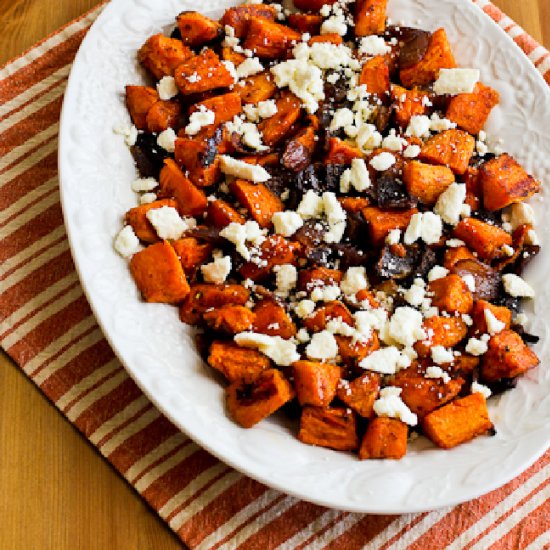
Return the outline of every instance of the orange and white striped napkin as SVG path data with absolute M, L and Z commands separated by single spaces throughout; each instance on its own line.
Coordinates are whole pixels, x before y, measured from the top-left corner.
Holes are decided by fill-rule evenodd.
M 102 8 L 98 8 L 54 34 L 0 70 L 0 344 L 57 407 L 152 506 L 190 548 L 219 548 L 266 549 L 283 548 L 386 549 L 498 548 L 539 550 L 550 546 L 550 451 L 534 466 L 506 486 L 479 499 L 454 508 L 401 516 L 379 516 L 345 513 L 316 506 L 267 488 L 226 466 L 193 443 L 155 409 L 119 364 L 97 325 L 82 292 L 72 261 L 60 210 L 57 171 L 57 135 L 62 98 L 73 58 L 86 32 Z M 513 37 L 550 83 L 550 54 L 487 0 L 476 2 Z

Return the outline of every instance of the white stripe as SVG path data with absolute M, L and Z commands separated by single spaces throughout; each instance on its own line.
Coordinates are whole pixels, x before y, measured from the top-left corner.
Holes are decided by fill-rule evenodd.
M 541 46 L 537 46 L 528 56 L 530 60 L 534 63 L 544 56 L 547 52 L 546 48 L 545 48 Z
M 7 348 L 10 348 L 29 334 L 45 321 L 57 314 L 65 308 L 83 296 L 80 286 L 76 286 L 48 305 L 38 310 L 27 320 L 6 336 L 2 338 L 2 345 Z
M 420 515 L 418 514 L 405 514 L 400 516 L 399 516 L 389 524 L 379 533 L 372 539 L 373 548 L 380 548 L 404 529 L 415 519 Z
M 490 531 L 474 545 L 469 550 L 485 550 L 494 544 L 503 537 L 528 515 L 547 501 L 550 497 L 550 493 L 547 486 L 541 490 L 508 517 L 502 522 Z
M 5 118 L 1 121 L 5 128 L 16 123 L 25 118 L 37 110 L 35 106 L 37 104 L 42 106 L 51 101 L 45 101 L 45 97 L 52 97 L 52 93 L 57 97 L 62 95 L 66 83 L 65 81 L 71 69 L 72 64 L 67 64 L 42 80 L 33 85 L 11 100 L 1 105 L 0 106 L 0 119 Z M 44 92 L 48 90 L 46 94 L 32 101 L 35 97 Z M 25 105 L 19 112 L 8 115 L 22 106 Z
M 549 70 L 550 72 L 550 56 L 546 57 L 543 62 L 538 65 L 537 70 L 544 76 Z
M 320 550 L 338 538 L 360 521 L 366 517 L 362 514 L 354 513 L 346 513 L 344 517 L 328 530 L 323 533 L 304 548 L 304 550 Z
M 540 550 L 544 548 L 550 547 L 550 529 L 541 535 L 527 546 L 524 550 Z
M 130 483 L 134 483 L 137 478 L 146 470 L 153 465 L 156 461 L 160 460 L 180 446 L 184 444 L 188 440 L 181 432 L 177 432 L 133 464 L 124 474 Z
M 117 429 L 130 419 L 138 414 L 143 409 L 149 404 L 149 401 L 145 395 L 142 395 L 132 401 L 116 414 L 102 424 L 92 433 L 88 437 L 89 440 L 96 445 L 104 438 Z
M 3 320 L 0 324 L 0 339 L 1 341 L 2 335 L 23 319 L 28 316 L 58 295 L 62 293 L 69 287 L 77 283 L 78 278 L 75 272 L 71 273 L 51 286 L 41 293 L 34 297 L 28 302 Z
M 108 377 L 112 376 L 117 370 L 122 369 L 122 367 L 117 359 L 113 359 L 101 367 L 96 369 L 90 374 L 81 380 L 66 391 L 66 393 L 59 397 L 55 404 L 61 411 L 66 412 L 65 409 L 71 404 L 76 404 L 78 398 L 90 390 L 92 387 Z
M 216 477 L 223 473 L 228 468 L 224 463 L 218 462 L 216 464 L 203 471 L 191 480 L 188 484 L 165 503 L 158 511 L 162 518 L 166 518 L 169 516 L 183 504 L 195 495 Z
M 206 507 L 228 489 L 243 479 L 243 475 L 235 471 L 231 471 L 221 478 L 174 516 L 169 522 L 170 527 L 176 532 L 189 520 L 195 515 Z
M 499 26 L 508 32 L 510 32 L 506 29 L 517 24 L 511 19 L 507 16 L 504 16 L 498 23 Z
M 550 473 L 550 465 L 547 465 L 520 486 L 512 493 L 499 503 L 488 513 L 481 518 L 467 530 L 458 537 L 448 548 L 464 547 L 484 532 L 502 516 L 505 514 L 520 501 L 527 496 L 537 487 L 546 480 Z
M 101 8 L 90 13 L 87 17 L 68 26 L 67 28 L 53 36 L 40 45 L 29 51 L 26 55 L 15 60 L 5 66 L 0 73 L 0 83 L 11 76 L 16 72 L 29 65 L 48 51 L 62 43 L 73 35 L 90 25 L 100 13 Z
M 523 34 L 525 34 L 525 32 L 521 27 L 517 25 L 506 31 L 509 36 L 513 39 L 514 39 Z
M 154 467 L 135 483 L 134 487 L 138 492 L 143 493 L 149 486 L 166 473 L 188 458 L 195 453 L 201 450 L 196 444 L 190 443 L 171 456 Z
M 41 365 L 59 353 L 59 351 L 81 336 L 95 326 L 95 319 L 90 315 L 74 326 L 60 337 L 52 342 L 26 363 L 24 364 L 23 369 L 26 374 L 31 376 Z M 72 349 L 70 348 L 57 357 L 56 363 Z M 48 368 L 46 366 L 44 370 Z
M 97 402 L 120 386 L 122 384 L 127 381 L 128 377 L 126 372 L 123 368 L 121 371 L 105 381 L 91 392 L 75 403 L 65 412 L 66 415 L 69 420 L 74 423 L 82 414 Z
M 197 546 L 196 550 L 206 550 L 217 544 L 228 536 L 261 510 L 267 507 L 277 498 L 281 496 L 280 492 L 270 489 L 252 502 L 237 512 L 230 520 L 221 526 L 207 537 Z

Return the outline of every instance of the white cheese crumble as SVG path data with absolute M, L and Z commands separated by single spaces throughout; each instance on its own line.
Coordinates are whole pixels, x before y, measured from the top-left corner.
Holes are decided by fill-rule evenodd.
M 488 351 L 488 345 L 487 343 L 488 339 L 483 339 L 483 337 L 479 339 L 475 338 L 470 338 L 465 348 L 466 352 L 474 356 L 480 356 L 484 354 Z
M 175 147 L 177 136 L 175 132 L 172 128 L 168 128 L 162 132 L 157 136 L 157 144 L 168 152 L 172 153 L 175 151 Z
M 312 338 L 305 351 L 307 356 L 312 359 L 327 360 L 335 358 L 338 353 L 338 345 L 333 334 L 326 330 L 313 334 Z
M 364 55 L 372 57 L 381 55 L 382 56 L 387 54 L 391 52 L 391 47 L 385 42 L 383 38 L 375 35 L 373 35 L 362 38 L 359 47 L 358 52 L 360 55 Z
M 225 282 L 231 271 L 232 265 L 231 259 L 228 255 L 220 258 L 215 258 L 213 262 L 201 266 L 201 271 L 206 282 L 217 284 L 221 284 Z
M 344 16 L 340 14 L 341 15 L 334 15 L 324 21 L 321 27 L 320 31 L 321 35 L 328 34 L 337 34 L 341 36 L 345 36 L 348 28 Z
M 132 190 L 136 192 L 142 192 L 151 191 L 159 185 L 157 181 L 153 178 L 140 178 L 133 181 L 131 185 Z
M 149 204 L 157 200 L 157 195 L 154 193 L 148 192 L 150 193 L 144 193 L 140 198 L 140 205 Z
M 276 233 L 288 237 L 292 236 L 295 232 L 303 226 L 303 220 L 297 212 L 292 211 L 276 212 L 271 219 Z
M 491 389 L 484 385 L 474 381 L 471 386 L 471 393 L 478 393 L 482 394 L 487 400 L 492 394 Z
M 356 293 L 367 288 L 368 284 L 367 276 L 365 267 L 349 267 L 344 276 L 340 284 L 340 288 L 344 295 L 355 298 Z
M 324 208 L 324 203 L 322 197 L 318 195 L 312 190 L 308 190 L 302 199 L 300 203 L 297 208 L 297 213 L 305 220 L 319 217 L 323 214 Z
M 508 213 L 509 215 L 509 221 L 512 227 L 512 230 L 515 230 L 518 226 L 523 225 L 534 225 L 535 221 L 535 214 L 533 208 L 529 204 L 523 203 L 515 203 L 509 207 Z
M 396 135 L 395 130 L 391 129 L 389 135 L 384 138 L 382 142 L 382 147 L 391 151 L 400 152 L 402 151 L 404 146 L 407 142 L 402 138 Z
M 461 277 L 464 282 L 468 288 L 472 293 L 476 291 L 476 282 L 474 276 L 470 274 L 466 274 Z
M 392 229 L 388 234 L 386 238 L 386 243 L 390 245 L 395 245 L 399 243 L 401 238 L 401 230 L 397 229 Z
M 353 125 L 354 121 L 354 114 L 352 110 L 348 108 L 340 108 L 335 111 L 329 128 L 330 132 L 335 132 L 341 128 L 345 128 L 347 126 Z
M 420 138 L 429 137 L 430 135 L 431 122 L 430 118 L 424 115 L 415 115 L 411 117 L 411 118 L 408 126 L 405 133 L 406 136 L 411 136 Z
M 263 233 L 256 221 L 248 221 L 244 224 L 240 224 L 233 222 L 220 231 L 220 236 L 235 244 L 236 250 L 245 260 L 250 261 L 251 255 L 246 245 L 247 240 L 257 246 L 261 244 L 265 238 Z
M 221 170 L 224 174 L 248 180 L 257 183 L 261 183 L 267 181 L 271 178 L 270 174 L 260 165 L 255 165 L 244 162 L 244 161 L 235 159 L 227 155 L 220 155 L 220 164 Z
M 525 280 L 518 276 L 514 274 L 505 274 L 502 278 L 505 290 L 510 296 L 515 297 L 519 297 L 534 298 L 535 294 L 534 290 Z
M 417 213 L 413 215 L 404 236 L 404 242 L 408 245 L 412 244 L 421 238 L 426 244 L 434 244 L 440 241 L 443 231 L 442 217 L 429 211 L 424 213 Z
M 404 294 L 404 300 L 412 306 L 418 307 L 422 305 L 424 301 L 426 293 L 424 280 L 420 279 L 415 279 L 414 283 Z
M 209 125 L 214 124 L 215 120 L 215 113 L 211 111 L 202 105 L 201 105 L 198 111 L 192 113 L 189 118 L 189 124 L 185 128 L 185 133 L 188 135 L 193 136 L 199 133 L 202 128 Z
M 409 158 L 409 159 L 413 158 L 417 158 L 420 154 L 421 150 L 420 146 L 416 145 L 409 145 L 405 150 L 403 154 L 405 158 Z
M 498 319 L 492 312 L 490 309 L 486 308 L 484 311 L 484 317 L 486 322 L 488 334 L 493 335 L 498 334 L 506 328 L 506 324 Z
M 237 344 L 244 347 L 257 349 L 271 359 L 276 364 L 280 366 L 289 366 L 294 362 L 299 360 L 300 356 L 296 349 L 296 345 L 289 340 L 285 340 L 279 336 L 272 336 L 251 332 L 244 332 L 235 335 L 234 340 Z
M 134 146 L 136 143 L 138 135 L 138 129 L 133 125 L 127 127 L 122 125 L 118 125 L 113 128 L 114 133 L 124 136 L 126 145 L 130 147 Z
M 356 137 L 356 142 L 361 151 L 368 154 L 374 149 L 380 146 L 382 142 L 383 138 L 381 134 L 377 130 L 375 126 L 371 124 L 361 124 L 358 130 Z
M 147 218 L 153 226 L 159 238 L 164 239 L 177 240 L 187 231 L 196 227 L 196 220 L 193 218 L 188 218 L 182 219 L 176 209 L 172 207 L 164 206 L 163 207 L 149 210 L 146 214 Z
M 171 99 L 177 96 L 179 92 L 175 79 L 171 76 L 164 76 L 157 84 L 157 91 L 161 100 L 166 101 Z
M 433 132 L 442 132 L 448 130 L 452 128 L 456 128 L 457 124 L 453 122 L 446 118 L 441 118 L 437 113 L 433 113 L 430 119 L 430 130 Z
M 369 164 L 377 171 L 383 171 L 387 170 L 396 163 L 396 159 L 393 154 L 386 152 L 382 152 L 371 159 Z
M 324 241 L 328 243 L 336 243 L 340 242 L 344 234 L 346 227 L 347 214 L 342 207 L 335 194 L 331 192 L 326 192 L 322 194 L 324 212 L 328 222 L 329 230 L 324 235 Z
M 446 348 L 440 345 L 431 347 L 431 356 L 433 361 L 438 365 L 453 363 L 454 361 L 454 356 L 452 350 Z
M 278 110 L 277 105 L 275 100 L 266 100 L 258 103 L 258 113 L 261 118 L 269 118 L 277 114 Z
M 405 347 L 409 347 L 419 340 L 425 339 L 427 335 L 423 328 L 423 318 L 421 313 L 415 309 L 407 306 L 397 308 L 390 320 L 388 332 L 390 337 L 397 342 Z
M 394 374 L 400 370 L 409 366 L 410 366 L 411 362 L 410 358 L 402 354 L 395 346 L 390 346 L 375 351 L 362 360 L 361 361 L 358 366 L 363 369 L 383 374 Z
M 140 242 L 138 238 L 135 234 L 131 225 L 127 225 L 118 234 L 114 242 L 114 247 L 117 253 L 123 257 L 128 258 L 132 256 L 140 250 Z
M 236 69 L 236 74 L 239 79 L 244 78 L 255 75 L 263 71 L 264 68 L 258 57 L 253 57 L 245 59 Z
M 322 301 L 328 302 L 336 300 L 340 296 L 341 292 L 340 287 L 336 285 L 325 285 L 327 286 L 317 287 L 313 289 L 310 295 L 311 300 L 315 302 Z
M 353 159 L 351 163 L 351 168 L 345 170 L 341 177 L 340 184 L 340 189 L 342 193 L 348 193 L 351 187 L 360 192 L 364 191 L 371 186 L 371 182 L 367 166 L 363 159 Z
M 426 379 L 442 379 L 445 384 L 451 381 L 451 377 L 444 370 L 437 366 L 431 366 L 426 369 Z
M 418 418 L 401 399 L 402 388 L 392 387 L 385 387 L 380 392 L 380 397 L 374 403 L 374 411 L 377 416 L 396 418 L 411 426 L 416 426 L 418 423 Z
M 460 218 L 466 197 L 466 184 L 452 183 L 438 198 L 434 211 L 437 214 L 443 219 L 443 221 L 451 225 L 457 225 L 460 220 Z
M 296 305 L 294 310 L 296 314 L 299 318 L 305 318 L 312 314 L 315 309 L 315 302 L 311 300 L 305 299 L 307 300 L 302 300 Z
M 274 271 L 276 274 L 276 295 L 283 297 L 288 297 L 290 291 L 296 287 L 298 277 L 297 268 L 290 264 L 283 264 L 285 265 L 275 266 Z
M 455 68 L 451 69 L 440 69 L 439 76 L 434 85 L 433 89 L 436 94 L 441 95 L 455 95 L 463 93 L 472 93 L 480 77 L 480 71 L 477 69 L 461 68 Z
M 445 268 L 442 266 L 435 266 L 429 271 L 428 276 L 428 281 L 431 282 L 445 277 L 449 274 L 449 270 Z

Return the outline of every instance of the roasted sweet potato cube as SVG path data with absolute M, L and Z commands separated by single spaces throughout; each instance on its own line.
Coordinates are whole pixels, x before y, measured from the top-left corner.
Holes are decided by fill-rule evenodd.
M 437 29 L 432 36 L 427 50 L 423 58 L 417 63 L 400 71 L 400 77 L 401 81 L 405 87 L 410 88 L 414 86 L 426 86 L 435 81 L 438 77 L 440 69 L 446 68 L 448 69 L 456 67 L 456 63 L 444 29 Z
M 537 366 L 541 362 L 536 354 L 525 344 L 520 336 L 515 332 L 511 330 L 505 330 L 491 337 L 488 344 L 488 351 L 483 355 L 481 363 L 481 377 L 483 381 L 490 382 L 494 382 L 503 378 L 513 378 L 522 374 L 528 370 Z
M 357 449 L 359 445 L 355 414 L 354 412 L 343 408 L 324 408 L 307 406 L 303 408 L 298 439 L 304 443 L 344 451 L 353 451 Z
M 300 172 L 309 166 L 316 146 L 316 133 L 313 126 L 308 126 L 300 131 L 287 142 L 281 160 L 283 165 L 287 168 L 295 172 Z
M 409 90 L 401 86 L 395 85 L 391 85 L 391 96 L 394 108 L 394 114 L 397 124 L 404 129 L 409 125 L 412 116 L 426 114 L 428 110 L 429 93 L 417 89 Z
M 178 66 L 174 72 L 174 76 L 177 85 L 182 94 L 187 95 L 206 92 L 212 90 L 231 86 L 234 82 L 233 77 L 227 68 L 221 61 L 217 54 L 210 49 L 206 49 L 198 55 L 191 57 Z
M 473 304 L 473 300 L 472 295 L 465 281 L 459 275 L 451 274 L 447 276 L 430 282 L 428 286 L 428 291 L 433 294 L 432 299 L 432 305 L 444 311 L 452 313 L 468 314 L 472 310 Z
M 150 71 L 158 81 L 165 76 L 172 76 L 176 68 L 181 65 L 184 61 L 190 58 L 195 54 L 179 40 L 167 37 L 162 34 L 156 34 L 148 39 L 138 52 L 138 60 L 146 69 Z
M 160 188 L 163 196 L 174 198 L 177 203 L 179 212 L 183 215 L 200 216 L 206 211 L 208 204 L 207 198 L 203 191 L 197 188 L 183 173 L 177 165 L 172 159 L 166 159 L 159 178 Z
M 484 207 L 490 211 L 497 211 L 513 203 L 522 202 L 540 190 L 540 184 L 522 168 L 509 154 L 504 154 L 491 160 L 483 165 L 480 170 L 480 184 L 482 188 Z
M 226 388 L 226 402 L 229 413 L 234 420 L 244 428 L 250 428 L 265 418 L 271 415 L 294 397 L 294 390 L 280 370 L 269 369 L 262 372 L 252 382 L 235 382 Z
M 357 366 L 364 358 L 380 348 L 380 342 L 377 333 L 373 331 L 368 340 L 360 340 L 354 341 L 353 337 L 349 337 L 338 335 L 335 336 L 338 346 L 340 356 L 345 364 L 351 367 Z
M 469 205 L 473 213 L 479 210 L 481 203 L 481 191 L 479 173 L 479 168 L 473 166 L 469 166 L 463 177 L 466 188 L 466 195 L 465 204 Z
M 251 382 L 259 376 L 264 371 L 270 368 L 271 364 L 270 360 L 263 354 L 255 350 L 241 347 L 231 341 L 225 341 L 215 340 L 211 344 L 207 361 L 210 366 L 223 374 L 226 379 L 231 383 L 240 383 Z
M 470 249 L 476 252 L 479 258 L 483 260 L 491 260 L 506 256 L 505 252 L 502 250 L 505 245 L 512 246 L 512 236 L 500 228 L 475 218 L 465 218 L 455 227 L 454 234 L 455 237 L 465 242 Z
M 247 59 L 246 54 L 236 52 L 236 51 L 229 47 L 223 47 L 221 51 L 221 59 L 224 61 L 229 61 L 234 64 L 235 67 L 237 67 Z
M 378 417 L 371 420 L 362 441 L 359 451 L 359 457 L 361 460 L 368 459 L 400 459 L 406 454 L 407 448 L 408 426 L 400 420 L 392 418 L 382 417 Z
M 459 317 L 452 317 L 434 316 L 424 320 L 423 324 L 423 328 L 427 334 L 427 338 L 416 343 L 414 347 L 420 357 L 426 357 L 430 355 L 431 348 L 435 346 L 442 346 L 446 348 L 452 348 L 462 341 L 466 336 L 468 331 L 467 326 L 463 320 Z
M 190 289 L 181 264 L 172 246 L 167 241 L 151 245 L 133 256 L 130 263 L 130 269 L 137 286 L 143 297 L 148 302 L 177 304 L 189 295 Z
M 334 33 L 330 33 L 311 37 L 308 42 L 308 45 L 311 46 L 316 43 L 328 43 L 336 45 L 341 45 L 344 41 L 342 36 L 338 34 Z
M 147 115 L 149 111 L 159 100 L 158 92 L 153 88 L 145 86 L 132 86 L 128 85 L 125 89 L 126 93 L 126 104 L 133 123 L 139 130 L 147 130 Z
M 309 14 L 305 13 L 293 13 L 288 16 L 288 26 L 302 34 L 306 33 L 315 36 L 320 34 L 320 30 L 323 20 L 323 16 L 313 13 Z M 311 11 L 317 11 L 316 9 Z
M 200 139 L 177 138 L 175 146 L 175 157 L 176 161 L 188 174 L 189 178 L 193 184 L 199 187 L 207 187 L 216 183 L 221 179 L 222 175 L 219 157 L 216 150 L 212 151 L 208 140 Z
M 360 417 L 369 418 L 372 416 L 374 403 L 378 396 L 380 388 L 380 375 L 372 372 L 368 372 L 350 382 L 342 379 L 337 388 L 337 397 L 343 402 L 357 413 Z
M 327 267 L 317 267 L 300 270 L 298 277 L 297 289 L 301 291 L 305 291 L 309 293 L 315 288 L 334 285 L 338 286 L 342 280 L 343 274 L 340 270 L 325 268 Z
M 188 274 L 197 268 L 210 257 L 213 249 L 213 244 L 201 242 L 191 236 L 176 240 L 172 244 L 181 262 L 184 271 Z
M 276 23 L 268 19 L 257 17 L 252 17 L 249 22 L 248 32 L 243 45 L 244 48 L 252 50 L 257 57 L 264 59 L 277 59 L 286 56 L 287 52 L 293 47 L 293 41 L 297 42 L 301 40 L 301 34 L 287 26 Z
M 264 144 L 271 147 L 277 144 L 286 137 L 299 117 L 301 112 L 301 103 L 299 99 L 286 89 L 276 101 L 277 109 L 277 113 L 273 116 L 262 121 L 257 127 L 262 134 Z
M 451 270 L 459 261 L 464 260 L 474 260 L 476 259 L 472 252 L 465 246 L 458 246 L 460 247 L 450 248 L 445 251 L 444 257 L 444 261 L 443 265 L 446 269 Z
M 389 67 L 384 56 L 375 56 L 375 57 L 368 59 L 363 65 L 359 81 L 359 85 L 365 85 L 368 93 L 369 93 L 380 97 L 390 92 L 390 82 Z
M 336 391 L 342 372 L 341 367 L 331 364 L 304 360 L 293 363 L 292 368 L 294 380 L 294 386 L 299 403 L 303 406 L 308 405 L 320 407 L 328 407 L 336 395 Z
M 318 332 L 325 329 L 327 323 L 331 320 L 340 319 L 345 323 L 351 326 L 354 325 L 353 317 L 347 307 L 342 302 L 336 301 L 329 302 L 319 308 L 308 317 L 304 318 L 302 322 L 303 326 L 310 332 Z
M 191 290 L 180 308 L 180 319 L 185 323 L 194 325 L 198 323 L 205 312 L 211 309 L 219 308 L 225 305 L 237 305 L 244 306 L 248 300 L 250 295 L 249 291 L 241 285 L 233 284 L 223 284 L 219 285 L 202 283 L 196 283 L 191 285 Z
M 201 109 L 205 109 L 214 113 L 215 119 L 213 124 L 202 128 L 197 136 L 202 138 L 213 136 L 217 128 L 226 122 L 233 120 L 235 116 L 242 112 L 242 105 L 240 95 L 234 92 L 229 93 L 216 96 L 195 104 L 189 110 L 189 115 Z
M 499 93 L 495 90 L 478 82 L 473 92 L 469 94 L 467 93 L 459 94 L 451 98 L 446 113 L 446 118 L 456 123 L 458 127 L 476 136 L 483 128 L 493 108 L 499 103 L 500 99 Z
M 221 24 L 224 26 L 229 26 L 233 28 L 235 36 L 239 38 L 243 38 L 247 34 L 249 26 L 249 22 L 252 17 L 261 17 L 275 22 L 277 15 L 277 11 L 273 6 L 264 4 L 244 4 L 227 9 L 221 20 Z
M 369 199 L 365 197 L 339 197 L 339 201 L 342 207 L 346 212 L 351 213 L 360 213 L 362 210 L 370 205 Z
M 176 201 L 169 199 L 164 199 L 162 200 L 158 200 L 151 203 L 138 206 L 131 209 L 125 214 L 125 222 L 132 226 L 134 232 L 139 239 L 146 243 L 153 243 L 159 241 L 159 238 L 154 228 L 147 218 L 146 214 L 150 210 L 166 207 L 178 208 Z
M 423 419 L 422 426 L 425 435 L 436 444 L 442 448 L 449 449 L 474 438 L 489 431 L 493 426 L 488 414 L 485 398 L 479 393 L 475 393 L 450 403 L 430 413 Z
M 262 261 L 260 265 L 254 262 L 246 262 L 240 269 L 240 273 L 244 278 L 248 278 L 257 281 L 264 279 L 270 275 L 274 266 L 286 264 L 294 264 L 298 252 L 301 246 L 298 243 L 292 242 L 279 235 L 271 235 L 260 246 L 260 257 Z
M 279 336 L 285 339 L 293 337 L 296 333 L 296 326 L 284 308 L 276 302 L 268 299 L 264 299 L 256 304 L 253 310 L 254 314 L 253 331 L 257 333 L 266 334 L 272 336 Z
M 160 133 L 170 128 L 178 126 L 181 109 L 179 102 L 175 101 L 162 101 L 158 100 L 149 110 L 146 117 L 147 129 L 153 133 Z
M 470 160 L 474 152 L 475 146 L 475 138 L 462 130 L 451 129 L 440 133 L 429 139 L 422 147 L 419 159 L 430 163 L 448 166 L 455 174 L 462 175 L 467 171 Z
M 455 375 L 463 377 L 467 377 L 472 374 L 474 370 L 478 367 L 480 362 L 480 359 L 481 358 L 463 353 L 460 355 L 455 357 L 454 363 L 448 366 L 444 366 L 445 370 Z
M 485 263 L 474 258 L 472 259 L 466 259 L 457 261 L 451 269 L 451 272 L 463 277 L 470 275 L 474 278 L 475 284 L 475 291 L 472 293 L 474 300 L 484 299 L 490 301 L 495 300 L 499 295 L 501 283 L 501 274 Z
M 380 307 L 380 303 L 377 299 L 373 291 L 367 289 L 363 289 L 358 291 L 355 297 L 359 303 L 366 301 L 372 308 L 376 309 Z
M 270 227 L 272 218 L 275 213 L 284 211 L 284 205 L 278 196 L 273 193 L 268 187 L 263 184 L 255 184 L 245 180 L 238 179 L 230 184 L 230 190 L 235 196 L 239 203 L 247 209 L 251 216 L 262 228 L 266 228 Z
M 176 19 L 179 30 L 184 44 L 191 47 L 196 47 L 201 46 L 218 38 L 223 34 L 222 26 L 217 22 L 198 12 L 194 11 L 187 11 L 179 14 Z
M 274 82 L 273 78 L 270 73 L 266 71 L 249 77 L 238 82 L 235 86 L 234 90 L 241 98 L 243 104 L 255 104 L 272 98 L 277 90 L 277 87 Z
M 251 329 L 255 318 L 254 314 L 250 309 L 243 306 L 231 305 L 226 305 L 208 311 L 203 314 L 203 321 L 212 329 L 234 335 Z
M 324 160 L 324 164 L 351 164 L 352 159 L 360 159 L 364 158 L 363 153 L 357 148 L 352 146 L 340 139 L 335 137 L 330 137 L 327 142 L 327 153 Z
M 413 215 L 419 211 L 415 208 L 404 211 L 400 210 L 381 209 L 377 207 L 367 207 L 362 210 L 363 216 L 369 225 L 368 229 L 371 242 L 376 247 L 382 246 L 388 234 L 394 229 L 405 230 L 408 226 Z
M 380 34 L 385 30 L 386 20 L 387 0 L 357 0 L 355 6 L 355 33 L 356 37 L 368 36 L 374 34 Z
M 219 229 L 223 229 L 232 222 L 241 224 L 245 224 L 245 218 L 229 204 L 221 199 L 216 200 L 208 203 L 208 210 L 207 221 Z
M 476 334 L 484 334 L 488 333 L 488 330 L 485 311 L 489 311 L 494 315 L 496 319 L 505 324 L 506 329 L 510 329 L 512 318 L 512 311 L 506 307 L 494 305 L 485 300 L 477 300 L 474 304 L 471 314 L 473 322 L 473 328 Z
M 431 206 L 435 204 L 440 196 L 455 180 L 454 174 L 451 169 L 445 166 L 435 166 L 417 161 L 412 161 L 405 164 L 403 175 L 403 180 L 408 191 L 411 196 L 417 199 L 422 203 Z

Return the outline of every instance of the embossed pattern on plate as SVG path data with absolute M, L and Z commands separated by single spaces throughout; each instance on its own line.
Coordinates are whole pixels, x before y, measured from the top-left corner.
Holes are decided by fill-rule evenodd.
M 517 388 L 489 405 L 497 430 L 496 437 L 484 437 L 450 451 L 438 450 L 422 438 L 412 444 L 406 458 L 401 461 L 359 461 L 353 456 L 300 444 L 281 419 L 269 419 L 251 430 L 242 430 L 224 414 L 223 389 L 204 366 L 193 344 L 190 330 L 179 322 L 175 307 L 141 304 L 125 262 L 113 252 L 112 242 L 121 225 L 122 214 L 137 203 L 129 185 L 136 172 L 130 155 L 120 136 L 113 134 L 113 125 L 128 122 L 123 99 L 124 84 L 142 82 L 143 76 L 134 57 L 137 49 L 150 34 L 168 29 L 177 13 L 190 8 L 219 15 L 225 7 L 237 3 L 230 0 L 112 0 L 89 33 L 75 61 L 65 98 L 60 135 L 60 164 L 62 204 L 74 258 L 85 291 L 107 338 L 133 378 L 164 414 L 203 447 L 237 469 L 273 487 L 318 504 L 357 512 L 388 513 L 416 512 L 454 504 L 477 497 L 511 480 L 543 453 L 550 443 L 550 355 L 548 339 L 550 293 L 545 281 L 550 270 L 550 255 L 547 251 L 532 265 L 527 278 L 538 292 L 535 306 L 529 305 L 530 330 L 543 338 L 536 350 L 542 358 L 542 365 L 521 380 Z M 503 138 L 503 145 L 544 183 L 543 196 L 550 181 L 549 92 L 542 78 L 512 40 L 469 0 L 389 0 L 389 13 L 393 22 L 431 29 L 446 27 L 460 66 L 480 67 L 483 81 L 499 90 L 503 102 L 489 120 L 488 133 Z M 538 228 L 544 245 L 548 246 L 550 219 L 538 199 L 533 202 L 539 218 Z

